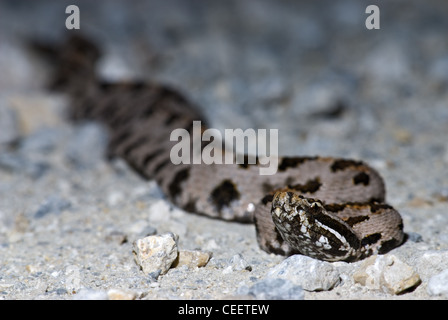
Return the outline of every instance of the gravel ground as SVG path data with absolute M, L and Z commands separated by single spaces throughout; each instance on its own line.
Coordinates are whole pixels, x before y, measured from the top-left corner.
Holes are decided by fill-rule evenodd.
M 322 1 L 307 4 L 295 1 L 180 1 L 109 1 L 1 1 L 0 6 L 0 294 L 1 299 L 324 299 L 447 299 L 448 292 L 448 26 L 446 1 L 389 1 L 381 4 L 381 30 L 367 30 L 364 26 L 366 1 Z M 351 157 L 367 161 L 382 174 L 386 182 L 389 202 L 401 212 L 408 238 L 405 244 L 385 255 L 354 263 L 326 263 L 300 256 L 288 258 L 267 254 L 257 247 L 254 226 L 209 219 L 184 212 L 167 203 L 155 183 L 142 180 L 120 160 L 108 161 L 103 157 L 107 136 L 100 126 L 90 123 L 74 126 L 63 118 L 66 96 L 45 91 L 44 85 L 49 75 L 49 67 L 26 49 L 27 39 L 38 38 L 58 41 L 64 37 L 65 6 L 77 3 L 81 12 L 81 30 L 97 41 L 104 50 L 98 71 L 107 79 L 152 79 L 173 85 L 186 94 L 201 107 L 214 128 L 279 128 L 280 153 L 290 155 L 322 155 Z M 133 242 L 150 234 L 162 234 L 166 232 L 177 233 L 179 250 L 197 250 L 212 252 L 212 258 L 205 267 L 178 266 L 161 275 L 157 273 L 144 274 L 133 260 Z

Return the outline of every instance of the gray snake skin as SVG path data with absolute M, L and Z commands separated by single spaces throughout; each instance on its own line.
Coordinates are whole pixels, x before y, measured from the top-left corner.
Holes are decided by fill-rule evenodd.
M 214 218 L 251 223 L 255 223 L 260 249 L 278 254 L 287 255 L 298 253 L 322 260 L 333 261 L 355 261 L 372 254 L 384 253 L 401 244 L 404 238 L 402 219 L 397 211 L 385 203 L 385 189 L 383 181 L 379 174 L 363 162 L 344 159 L 313 157 L 287 157 L 279 159 L 277 174 L 268 176 L 259 175 L 259 164 L 184 164 L 174 165 L 170 159 L 170 150 L 176 144 L 169 139 L 171 131 L 182 127 L 191 133 L 193 121 L 197 120 L 206 123 L 197 108 L 178 92 L 161 84 L 146 82 L 123 82 L 111 83 L 100 80 L 95 73 L 95 64 L 100 55 L 97 47 L 84 37 L 74 35 L 61 46 L 44 45 L 36 42 L 33 47 L 46 54 L 55 68 L 55 74 L 50 88 L 63 90 L 71 97 L 70 118 L 75 121 L 87 119 L 103 122 L 109 130 L 110 140 L 108 149 L 110 157 L 121 157 L 145 179 L 155 179 L 171 202 L 184 210 Z M 201 142 L 203 148 L 208 144 Z

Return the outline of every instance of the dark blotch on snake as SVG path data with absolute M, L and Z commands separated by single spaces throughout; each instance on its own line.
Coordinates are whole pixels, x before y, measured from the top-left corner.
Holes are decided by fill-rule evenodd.
M 352 227 L 356 224 L 370 219 L 369 216 L 354 216 L 346 219 L 343 219 L 346 223 Z
M 175 113 L 171 115 L 165 120 L 164 124 L 166 125 L 170 125 L 178 119 L 181 118 L 181 115 Z
M 261 202 L 265 205 L 266 205 L 271 202 L 273 201 L 273 194 L 269 194 L 265 196 L 264 196 Z
M 278 167 L 279 172 L 280 171 L 284 171 L 289 168 L 294 168 L 305 162 L 309 160 L 315 160 L 318 158 L 316 157 L 295 157 L 293 158 L 284 158 Z
M 144 158 L 142 164 L 143 168 L 146 168 L 149 163 L 157 156 L 162 154 L 164 149 L 160 148 L 150 153 L 147 153 Z
M 360 184 L 362 184 L 366 186 L 369 184 L 370 180 L 370 176 L 364 172 L 361 172 L 354 176 L 353 181 L 355 185 Z
M 358 167 L 363 166 L 363 163 L 359 161 L 350 160 L 342 159 L 337 159 L 339 160 L 335 160 L 331 166 L 331 171 L 334 172 L 340 171 L 344 170 L 349 167 Z
M 164 159 L 154 168 L 154 172 L 157 173 L 160 171 L 169 164 L 171 160 L 168 158 L 169 159 Z
M 294 190 L 298 191 L 302 193 L 314 193 L 318 191 L 322 185 L 322 184 L 319 179 L 320 178 L 316 178 L 311 180 L 309 180 L 304 184 L 299 184 L 288 186 L 290 188 Z
M 148 137 L 146 136 L 141 136 L 133 142 L 131 143 L 124 149 L 123 154 L 124 157 L 128 157 L 131 152 L 136 149 L 143 145 L 145 145 L 148 141 Z
M 211 195 L 211 199 L 214 204 L 220 212 L 224 206 L 230 206 L 231 202 L 240 198 L 240 194 L 235 185 L 230 179 L 226 179 L 219 185 L 212 190 Z
M 169 190 L 170 196 L 174 199 L 180 192 L 181 194 L 181 188 L 180 184 L 189 177 L 189 168 L 185 168 L 176 173 L 176 174 L 172 182 L 171 182 L 169 186 Z
M 370 245 L 375 243 L 380 240 L 382 236 L 381 235 L 380 233 L 373 233 L 375 234 L 371 234 L 365 237 L 361 240 L 361 246 Z
M 399 245 L 400 243 L 401 242 L 395 239 L 389 239 L 391 240 L 384 241 L 381 245 L 378 250 L 378 254 L 384 254 L 388 252 Z
M 254 157 L 255 163 L 249 163 L 249 156 L 246 154 L 245 153 L 243 163 L 238 163 L 239 167 L 245 169 L 246 169 L 251 165 L 259 165 L 259 160 L 257 156 L 252 157 L 252 161 Z
M 385 209 L 394 209 L 390 205 L 382 203 L 371 203 L 370 205 L 370 209 L 371 213 L 375 213 L 380 210 Z

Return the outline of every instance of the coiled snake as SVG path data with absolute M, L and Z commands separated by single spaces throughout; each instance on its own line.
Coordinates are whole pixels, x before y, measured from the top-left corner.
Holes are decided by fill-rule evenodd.
M 169 138 L 171 131 L 177 128 L 183 128 L 191 132 L 194 120 L 205 121 L 195 107 L 177 91 L 156 83 L 131 82 L 111 83 L 100 81 L 95 73 L 95 63 L 99 57 L 99 50 L 91 42 L 80 36 L 73 36 L 63 45 L 59 47 L 37 44 L 33 46 L 50 56 L 56 72 L 51 87 L 65 90 L 71 98 L 70 115 L 73 120 L 90 119 L 100 121 L 108 126 L 110 134 L 109 155 L 124 158 L 130 166 L 147 179 L 155 179 L 172 202 L 187 211 L 215 218 L 255 223 L 259 245 L 264 251 L 287 255 L 298 253 L 326 261 L 354 261 L 376 253 L 384 253 L 401 244 L 404 238 L 402 219 L 397 211 L 385 203 L 385 189 L 383 181 L 378 173 L 363 162 L 343 159 L 315 157 L 287 157 L 279 159 L 278 172 L 271 176 L 259 176 L 259 164 L 184 164 L 174 165 L 170 159 L 170 151 L 174 144 Z M 202 141 L 202 149 L 207 145 Z

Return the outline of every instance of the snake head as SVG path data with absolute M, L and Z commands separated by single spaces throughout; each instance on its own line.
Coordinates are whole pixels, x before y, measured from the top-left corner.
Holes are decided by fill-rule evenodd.
M 324 210 L 322 203 L 318 200 L 310 198 L 306 198 L 301 195 L 291 191 L 289 189 L 285 189 L 276 192 L 273 197 L 271 214 L 272 214 L 274 219 L 286 220 L 292 220 L 298 215 L 302 217 L 301 220 L 303 220 L 305 214 L 307 217 L 307 219 L 312 219 L 312 216 L 319 211 Z
M 329 261 L 357 259 L 360 243 L 359 239 L 350 226 L 340 219 L 328 213 L 321 201 L 304 197 L 287 189 L 276 192 L 273 197 L 271 213 L 273 221 L 282 238 L 287 242 L 290 247 L 306 255 L 320 259 Z

